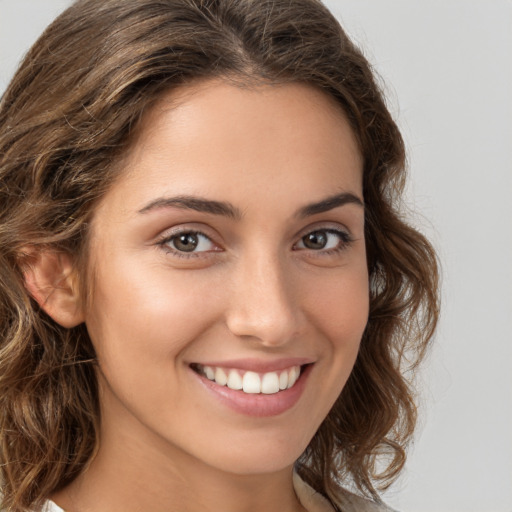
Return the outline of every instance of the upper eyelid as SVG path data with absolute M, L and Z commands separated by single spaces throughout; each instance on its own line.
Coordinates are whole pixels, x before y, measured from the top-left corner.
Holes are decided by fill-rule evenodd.
M 296 236 L 298 240 L 310 233 L 318 231 L 324 231 L 341 233 L 346 235 L 351 238 L 353 238 L 352 231 L 347 227 L 345 225 L 338 222 L 319 222 L 308 226 L 300 230 Z
M 159 243 L 164 243 L 168 241 L 172 240 L 180 236 L 180 235 L 189 234 L 201 236 L 208 239 L 213 245 L 219 245 L 215 241 L 211 236 L 199 230 L 185 229 L 187 230 L 183 230 L 165 234 L 160 237 L 157 241 Z
M 330 228 L 319 228 L 308 231 L 300 237 L 294 245 L 294 246 L 302 242 L 303 238 L 309 234 L 317 232 L 325 231 L 325 232 L 338 235 L 341 240 L 341 244 L 349 244 L 355 240 L 353 236 L 346 230 Z M 318 250 L 316 252 L 320 252 L 323 250 Z M 331 249 L 326 249 L 329 250 Z
M 180 235 L 189 233 L 198 234 L 206 237 L 213 242 L 216 243 L 215 239 L 218 238 L 210 233 L 211 229 L 206 229 L 203 226 L 199 227 L 195 227 L 192 223 L 192 225 L 183 226 L 181 225 L 175 226 L 162 231 L 159 235 L 156 236 L 157 241 L 163 241 L 161 240 L 171 239 Z

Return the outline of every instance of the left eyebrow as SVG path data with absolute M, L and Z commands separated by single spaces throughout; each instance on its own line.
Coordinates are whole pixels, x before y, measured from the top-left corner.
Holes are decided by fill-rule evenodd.
M 318 202 L 307 205 L 299 209 L 296 215 L 299 218 L 303 218 L 329 211 L 335 208 L 343 206 L 347 204 L 354 204 L 364 208 L 363 200 L 354 194 L 347 192 L 328 197 Z

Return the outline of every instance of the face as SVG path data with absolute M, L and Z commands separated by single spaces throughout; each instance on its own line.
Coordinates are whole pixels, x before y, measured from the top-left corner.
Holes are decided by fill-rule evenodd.
M 353 367 L 368 314 L 368 281 L 365 252 L 361 157 L 346 119 L 329 97 L 311 87 L 299 84 L 240 88 L 218 81 L 186 87 L 163 98 L 144 119 L 141 132 L 123 165 L 123 174 L 99 204 L 92 221 L 91 258 L 94 280 L 91 304 L 84 317 L 98 356 L 102 426 L 101 450 L 124 439 L 137 450 L 240 474 L 271 472 L 290 466 L 304 450 L 341 391 Z

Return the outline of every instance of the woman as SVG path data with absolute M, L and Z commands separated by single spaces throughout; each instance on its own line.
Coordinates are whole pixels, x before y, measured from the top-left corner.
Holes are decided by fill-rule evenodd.
M 134 510 L 240 510 L 255 511 L 386 510 L 378 495 L 399 474 L 415 421 L 415 407 L 405 372 L 420 362 L 437 322 L 436 257 L 427 241 L 403 221 L 397 206 L 404 180 L 404 146 L 366 61 L 318 0 L 122 0 L 81 0 L 62 14 L 33 46 L 2 99 L 0 114 L 0 193 L 1 299 L 0 414 L 2 487 L 5 510 L 129 511 Z

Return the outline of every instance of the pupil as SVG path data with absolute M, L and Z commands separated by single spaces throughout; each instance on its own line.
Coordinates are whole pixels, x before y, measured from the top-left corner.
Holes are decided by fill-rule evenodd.
M 197 247 L 198 243 L 198 238 L 195 234 L 189 233 L 187 234 L 183 234 L 177 237 L 174 242 L 176 249 L 186 252 L 191 252 Z
M 303 240 L 305 246 L 310 249 L 321 249 L 325 247 L 327 243 L 327 238 L 326 233 L 322 231 L 317 231 L 319 232 L 314 232 L 307 235 Z

